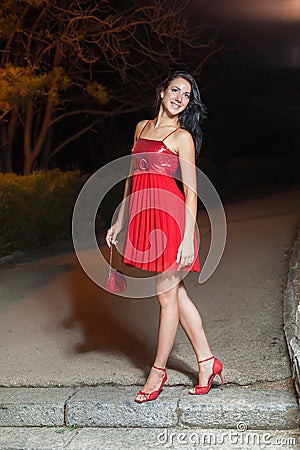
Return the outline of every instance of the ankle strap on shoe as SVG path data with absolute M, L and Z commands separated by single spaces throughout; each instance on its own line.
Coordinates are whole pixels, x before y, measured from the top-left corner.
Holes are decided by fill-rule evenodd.
M 154 365 L 152 367 L 158 370 L 165 371 L 165 368 L 161 368 Z
M 212 356 L 210 357 L 200 361 L 198 361 L 198 363 L 202 363 L 210 360 L 214 358 L 214 356 Z

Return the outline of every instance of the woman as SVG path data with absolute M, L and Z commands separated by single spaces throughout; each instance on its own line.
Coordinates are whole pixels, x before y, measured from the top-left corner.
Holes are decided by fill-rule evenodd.
M 202 141 L 200 125 L 204 110 L 197 85 L 193 77 L 186 72 L 176 71 L 159 86 L 157 92 L 157 114 L 154 120 L 143 120 L 137 124 L 132 154 L 133 158 L 131 171 L 125 186 L 124 199 L 130 194 L 129 218 L 128 229 L 122 262 L 142 269 L 159 273 L 157 281 L 157 296 L 160 307 L 160 317 L 156 357 L 145 384 L 134 400 L 140 403 L 156 399 L 167 379 L 166 364 L 174 343 L 179 320 L 193 347 L 199 364 L 199 384 L 190 390 L 189 394 L 205 394 L 209 391 L 214 377 L 218 374 L 222 382 L 222 363 L 212 355 L 202 325 L 202 321 L 198 311 L 188 295 L 181 274 L 189 270 L 200 271 L 195 230 L 197 209 L 195 153 L 199 153 Z M 107 232 L 106 241 L 109 247 L 117 242 L 117 237 L 123 226 L 125 219 L 125 208 L 123 202 L 116 221 Z M 173 176 L 179 164 L 184 193 L 179 189 Z M 162 233 L 155 233 L 158 227 Z

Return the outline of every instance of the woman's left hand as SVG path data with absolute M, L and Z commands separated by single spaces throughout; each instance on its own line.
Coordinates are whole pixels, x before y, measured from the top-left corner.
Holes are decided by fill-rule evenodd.
M 178 269 L 179 270 L 183 268 L 184 267 L 190 266 L 193 264 L 194 260 L 194 245 L 193 238 L 189 239 L 183 239 L 180 245 L 179 246 L 176 259 L 176 263 L 179 264 Z

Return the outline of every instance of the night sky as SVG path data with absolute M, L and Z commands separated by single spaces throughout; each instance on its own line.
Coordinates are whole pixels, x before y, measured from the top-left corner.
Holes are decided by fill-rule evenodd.
M 300 152 L 300 92 L 299 88 L 300 70 L 300 0 L 253 0 L 249 2 L 234 0 L 192 0 L 186 10 L 191 24 L 200 30 L 203 22 L 210 24 L 219 46 L 224 48 L 210 59 L 198 81 L 202 97 L 208 111 L 208 116 L 203 125 L 204 131 L 204 143 L 199 156 L 222 169 L 238 158 L 258 158 L 250 163 L 262 167 L 261 157 L 283 158 L 295 167 L 299 166 Z M 61 166 L 70 167 L 70 159 L 74 158 L 71 167 L 79 167 L 85 171 L 92 172 L 109 161 L 130 152 L 136 123 L 141 120 L 155 116 L 153 111 L 145 110 L 125 117 L 113 119 L 99 127 L 96 133 L 90 133 L 77 141 L 59 155 L 57 161 Z M 294 174 L 290 177 L 293 184 L 298 176 Z M 200 161 L 199 166 L 205 168 L 205 161 Z M 286 165 L 285 171 L 291 171 Z M 266 159 L 264 167 L 268 167 Z M 249 162 L 241 162 L 245 166 Z M 82 152 L 83 146 L 87 151 Z
M 299 138 L 297 130 L 300 117 L 299 77 L 300 67 L 300 2 L 296 0 L 254 0 L 247 2 L 212 0 L 208 4 L 194 0 L 192 8 L 194 17 L 198 15 L 199 20 L 208 20 L 218 31 L 218 42 L 226 47 L 212 60 L 207 68 L 202 84 L 209 86 L 203 89 L 202 96 L 208 108 L 208 117 L 205 127 L 206 140 L 202 152 L 203 156 L 209 156 L 222 165 L 227 163 L 230 158 L 242 155 L 249 155 L 299 156 Z

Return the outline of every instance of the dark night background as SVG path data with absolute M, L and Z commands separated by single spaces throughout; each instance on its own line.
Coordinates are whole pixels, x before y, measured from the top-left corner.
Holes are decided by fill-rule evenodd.
M 300 156 L 299 151 L 300 134 L 298 125 L 300 117 L 300 98 L 298 86 L 300 62 L 300 14 L 299 7 L 293 9 L 294 1 L 269 0 L 253 1 L 250 5 L 232 0 L 225 2 L 214 0 L 208 3 L 194 0 L 188 8 L 189 20 L 195 29 L 204 21 L 210 23 L 218 37 L 218 45 L 223 48 L 209 59 L 199 83 L 203 99 L 208 111 L 208 116 L 204 124 L 204 142 L 200 156 L 214 163 L 220 170 L 234 158 L 243 157 L 280 157 L 298 164 Z M 68 168 L 92 172 L 105 163 L 119 156 L 130 153 L 134 129 L 137 121 L 154 115 L 153 110 L 146 108 L 138 113 L 108 120 L 96 130 L 76 142 L 71 149 L 67 147 L 53 163 Z M 255 170 L 255 160 L 249 170 Z
M 290 20 L 279 17 L 280 10 L 272 20 L 272 2 L 265 0 L 260 4 L 269 4 L 269 19 L 259 14 L 259 8 L 255 15 L 245 11 L 234 2 L 228 2 L 228 6 L 232 3 L 232 9 L 215 14 L 213 8 L 221 5 L 221 1 L 210 2 L 209 14 L 211 19 L 219 29 L 219 40 L 226 45 L 225 50 L 218 54 L 214 69 L 215 78 L 220 77 L 219 81 L 205 91 L 203 96 L 210 111 L 206 132 L 208 153 L 223 164 L 231 157 L 241 155 L 266 155 L 299 157 L 299 137 L 297 132 L 300 106 L 298 85 L 300 61 L 300 35 L 299 20 Z M 273 4 L 274 9 L 279 4 L 276 0 Z M 208 79 L 214 77 L 209 74 Z

